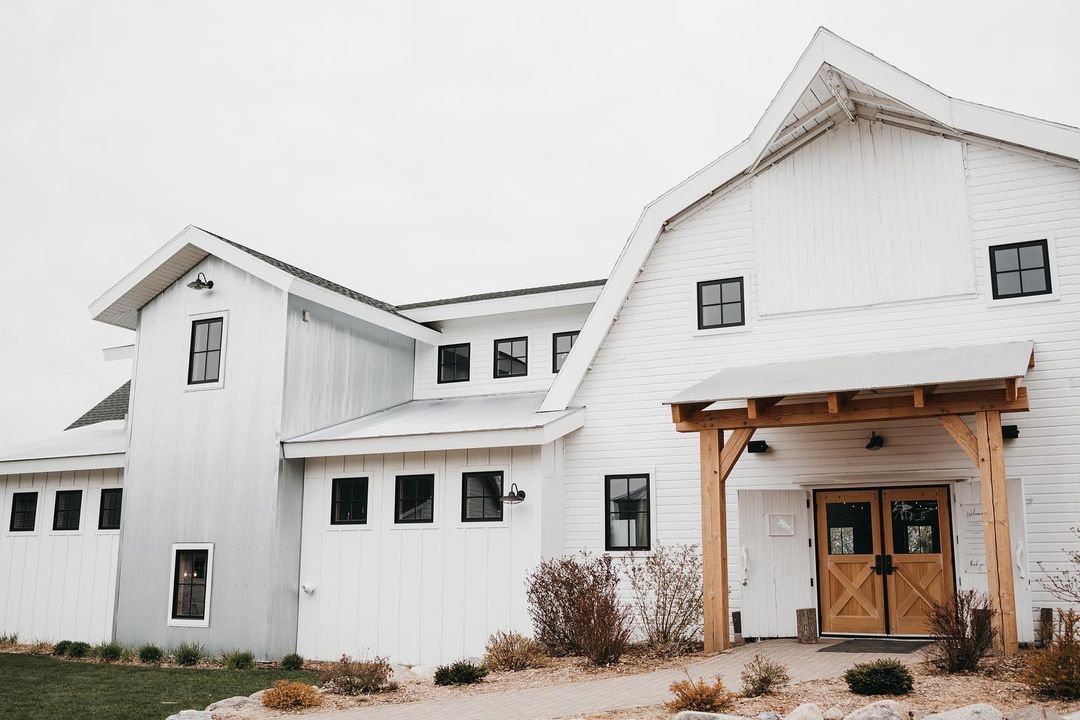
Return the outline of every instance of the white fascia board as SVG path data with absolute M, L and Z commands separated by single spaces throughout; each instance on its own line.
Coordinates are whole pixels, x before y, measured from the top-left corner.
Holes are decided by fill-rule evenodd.
M 401 314 L 418 322 L 431 322 L 564 307 L 579 305 L 587 305 L 595 303 L 603 286 L 588 287 L 499 298 L 492 298 L 481 300 L 401 310 Z
M 114 453 L 109 454 L 63 457 L 0 461 L 0 475 L 9 475 L 29 473 L 52 472 L 121 468 L 125 467 L 125 453 Z
M 973 103 L 955 99 L 951 101 L 956 127 L 972 134 L 1005 141 L 1026 147 L 1080 161 L 1080 128 L 1073 127 Z
M 134 358 L 135 344 L 130 344 L 121 346 L 107 347 L 102 350 L 104 360 L 107 362 L 126 360 L 130 360 Z
M 408 318 L 393 314 L 298 278 L 293 278 L 288 290 L 290 294 L 300 297 L 390 330 L 430 345 L 437 345 L 442 337 L 440 332 L 422 325 Z

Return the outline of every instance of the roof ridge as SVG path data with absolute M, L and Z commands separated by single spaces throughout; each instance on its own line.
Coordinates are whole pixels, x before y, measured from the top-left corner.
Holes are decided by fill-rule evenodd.
M 607 283 L 607 278 L 598 279 L 550 285 L 489 292 L 404 304 L 396 306 L 398 310 L 405 310 L 444 305 L 534 294 L 601 286 Z

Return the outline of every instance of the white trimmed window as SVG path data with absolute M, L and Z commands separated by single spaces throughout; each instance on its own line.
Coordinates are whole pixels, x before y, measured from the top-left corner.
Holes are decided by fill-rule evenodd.
M 213 543 L 178 543 L 172 545 L 172 556 L 170 570 L 170 602 L 167 625 L 185 627 L 208 627 L 210 618 L 210 606 L 213 566 Z

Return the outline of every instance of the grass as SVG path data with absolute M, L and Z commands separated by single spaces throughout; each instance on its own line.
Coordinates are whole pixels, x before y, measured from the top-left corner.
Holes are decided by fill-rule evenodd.
M 0 653 L 0 715 L 6 720 L 42 720 L 67 717 L 89 720 L 161 720 L 184 709 L 203 709 L 212 702 L 237 695 L 247 695 L 272 686 L 275 680 L 284 678 L 316 683 L 319 674 L 312 672 L 290 672 L 278 670 L 251 670 L 247 671 L 179 669 L 63 661 L 51 657 Z

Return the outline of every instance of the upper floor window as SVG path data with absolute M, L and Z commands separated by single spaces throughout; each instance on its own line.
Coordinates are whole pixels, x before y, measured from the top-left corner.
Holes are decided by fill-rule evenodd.
M 649 474 L 635 474 L 633 475 L 610 475 L 605 477 L 606 550 L 616 550 L 650 550 L 650 517 Z
M 12 509 L 9 528 L 10 532 L 32 532 L 35 528 L 38 492 L 20 492 L 12 494 Z
M 503 506 L 501 498 L 503 494 L 503 474 L 500 470 L 489 472 L 468 472 L 462 474 L 462 521 L 466 522 L 487 521 L 501 521 L 503 517 Z
M 368 477 L 356 477 L 354 478 L 334 478 L 332 482 L 332 496 L 331 525 L 352 524 L 363 524 L 367 523 L 368 499 Z
M 53 526 L 53 531 L 74 531 L 79 529 L 82 503 L 82 490 L 71 490 L 67 491 L 57 491 L 55 497 L 54 519 Z
M 745 325 L 744 300 L 744 286 L 742 276 L 719 280 L 698 282 L 697 288 L 698 329 L 705 329 L 738 326 Z
M 466 343 L 452 345 L 440 346 L 438 350 L 439 363 L 438 372 L 438 383 L 464 382 L 470 380 L 470 345 Z
M 188 380 L 190 385 L 219 382 L 220 374 L 222 343 L 222 335 L 224 319 L 220 317 L 216 318 L 196 320 L 192 322 Z
M 513 338 L 496 340 L 494 352 L 495 357 L 494 378 L 527 376 L 528 364 L 527 356 L 528 342 L 528 337 Z
M 122 499 L 122 488 L 107 488 L 101 490 L 100 496 L 99 519 L 98 530 L 118 530 L 120 526 Z
M 1052 293 L 1048 245 L 1046 240 L 1032 241 L 993 246 L 989 248 L 993 299 L 1041 295 Z
M 574 345 L 579 334 L 578 330 L 573 332 L 554 333 L 552 343 L 553 350 L 552 369 L 552 373 L 558 373 L 561 369 L 566 358 Z
M 420 475 L 404 475 L 396 477 L 395 523 L 433 523 L 434 487 L 434 475 L 428 474 Z

